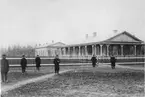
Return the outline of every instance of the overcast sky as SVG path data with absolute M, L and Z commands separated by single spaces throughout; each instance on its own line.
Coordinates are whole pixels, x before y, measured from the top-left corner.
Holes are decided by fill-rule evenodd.
M 97 32 L 97 36 L 104 39 L 110 35 L 114 30 L 118 30 L 120 32 L 125 30 L 145 41 L 145 0 L 0 0 L 0 45 L 3 46 L 11 44 L 27 44 L 44 43 L 48 42 L 49 44 L 53 39 L 55 42 L 60 41 L 66 43 L 70 43 L 84 38 L 87 33 L 90 35 L 94 32 Z

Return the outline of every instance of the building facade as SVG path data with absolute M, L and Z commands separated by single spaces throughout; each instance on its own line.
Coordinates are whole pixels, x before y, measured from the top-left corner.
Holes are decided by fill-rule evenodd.
M 56 42 L 58 43 L 53 43 L 46 46 L 36 47 L 35 50 L 35 57 L 36 55 L 48 57 L 52 57 L 56 55 L 62 55 L 60 49 L 58 49 L 62 47 L 66 45 L 65 44 L 60 42 Z
M 82 43 L 76 44 L 66 45 L 60 42 L 50 45 L 49 45 L 45 47 L 39 47 L 35 49 L 35 53 L 41 56 L 55 56 L 57 54 L 62 57 L 65 56 L 73 57 L 74 56 L 79 56 L 81 57 L 86 56 L 90 56 L 94 55 L 98 56 L 102 56 L 106 57 L 112 55 L 124 57 L 127 56 L 144 56 L 145 52 L 145 46 L 144 42 L 136 37 L 125 31 L 123 32 L 118 34 L 108 39 L 101 41 L 95 41 L 86 43 Z M 95 32 L 94 35 L 96 35 Z

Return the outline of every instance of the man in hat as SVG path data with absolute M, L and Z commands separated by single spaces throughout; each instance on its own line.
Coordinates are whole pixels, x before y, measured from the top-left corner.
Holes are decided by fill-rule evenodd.
M 116 59 L 114 55 L 113 54 L 110 58 L 111 66 L 112 69 L 116 69 L 115 68 Z
M 41 61 L 41 60 L 38 54 L 36 58 L 35 57 L 36 68 L 39 72 L 41 65 L 40 67 Z
M 92 59 L 91 57 L 92 65 L 94 68 L 96 65 L 97 60 L 95 55 L 93 55 Z
M 1 74 L 2 82 L 8 82 L 7 77 L 7 76 L 9 69 L 9 63 L 7 59 L 6 60 L 6 55 L 4 54 L 2 55 L 1 64 Z
M 55 73 L 59 74 L 59 66 L 60 60 L 57 54 L 53 62 L 55 67 Z
M 27 59 L 26 61 L 25 55 L 22 55 L 22 58 L 20 63 L 21 65 L 22 70 L 22 74 L 24 74 L 26 71 L 27 63 Z

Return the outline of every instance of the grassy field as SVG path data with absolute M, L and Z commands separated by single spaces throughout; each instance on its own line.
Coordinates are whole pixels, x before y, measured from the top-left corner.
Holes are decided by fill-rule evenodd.
M 142 70 L 135 70 L 129 69 L 117 68 L 114 70 L 110 69 L 112 68 L 104 67 L 93 68 L 91 67 L 72 67 L 76 69 L 75 70 L 59 75 L 57 75 L 44 81 L 35 83 L 28 84 L 19 88 L 12 90 L 1 96 L 4 97 L 144 97 L 144 71 Z
M 145 63 L 144 65 L 143 63 L 141 64 L 120 64 L 118 65 L 124 66 L 137 67 L 138 68 L 139 67 L 144 68 Z
M 23 75 L 21 72 L 21 67 L 10 67 L 10 70 L 8 74 L 8 78 L 9 82 L 7 83 L 2 83 L 1 86 L 3 87 L 4 86 L 13 84 L 18 82 L 19 81 L 27 80 L 28 79 L 37 77 L 48 74 L 53 73 L 54 73 L 54 66 L 46 66 L 48 67 L 44 66 L 46 67 L 41 67 L 39 73 L 36 69 L 36 67 L 27 67 L 26 72 L 27 73 Z M 61 65 L 60 70 L 73 69 L 77 68 L 77 66 L 62 66 Z

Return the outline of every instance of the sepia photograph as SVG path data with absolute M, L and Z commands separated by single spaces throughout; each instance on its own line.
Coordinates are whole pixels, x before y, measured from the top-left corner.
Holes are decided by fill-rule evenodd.
M 145 74 L 144 70 L 145 62 L 145 0 L 0 0 L 0 66 L 1 70 L 0 79 L 0 93 L 1 97 L 145 97 Z

